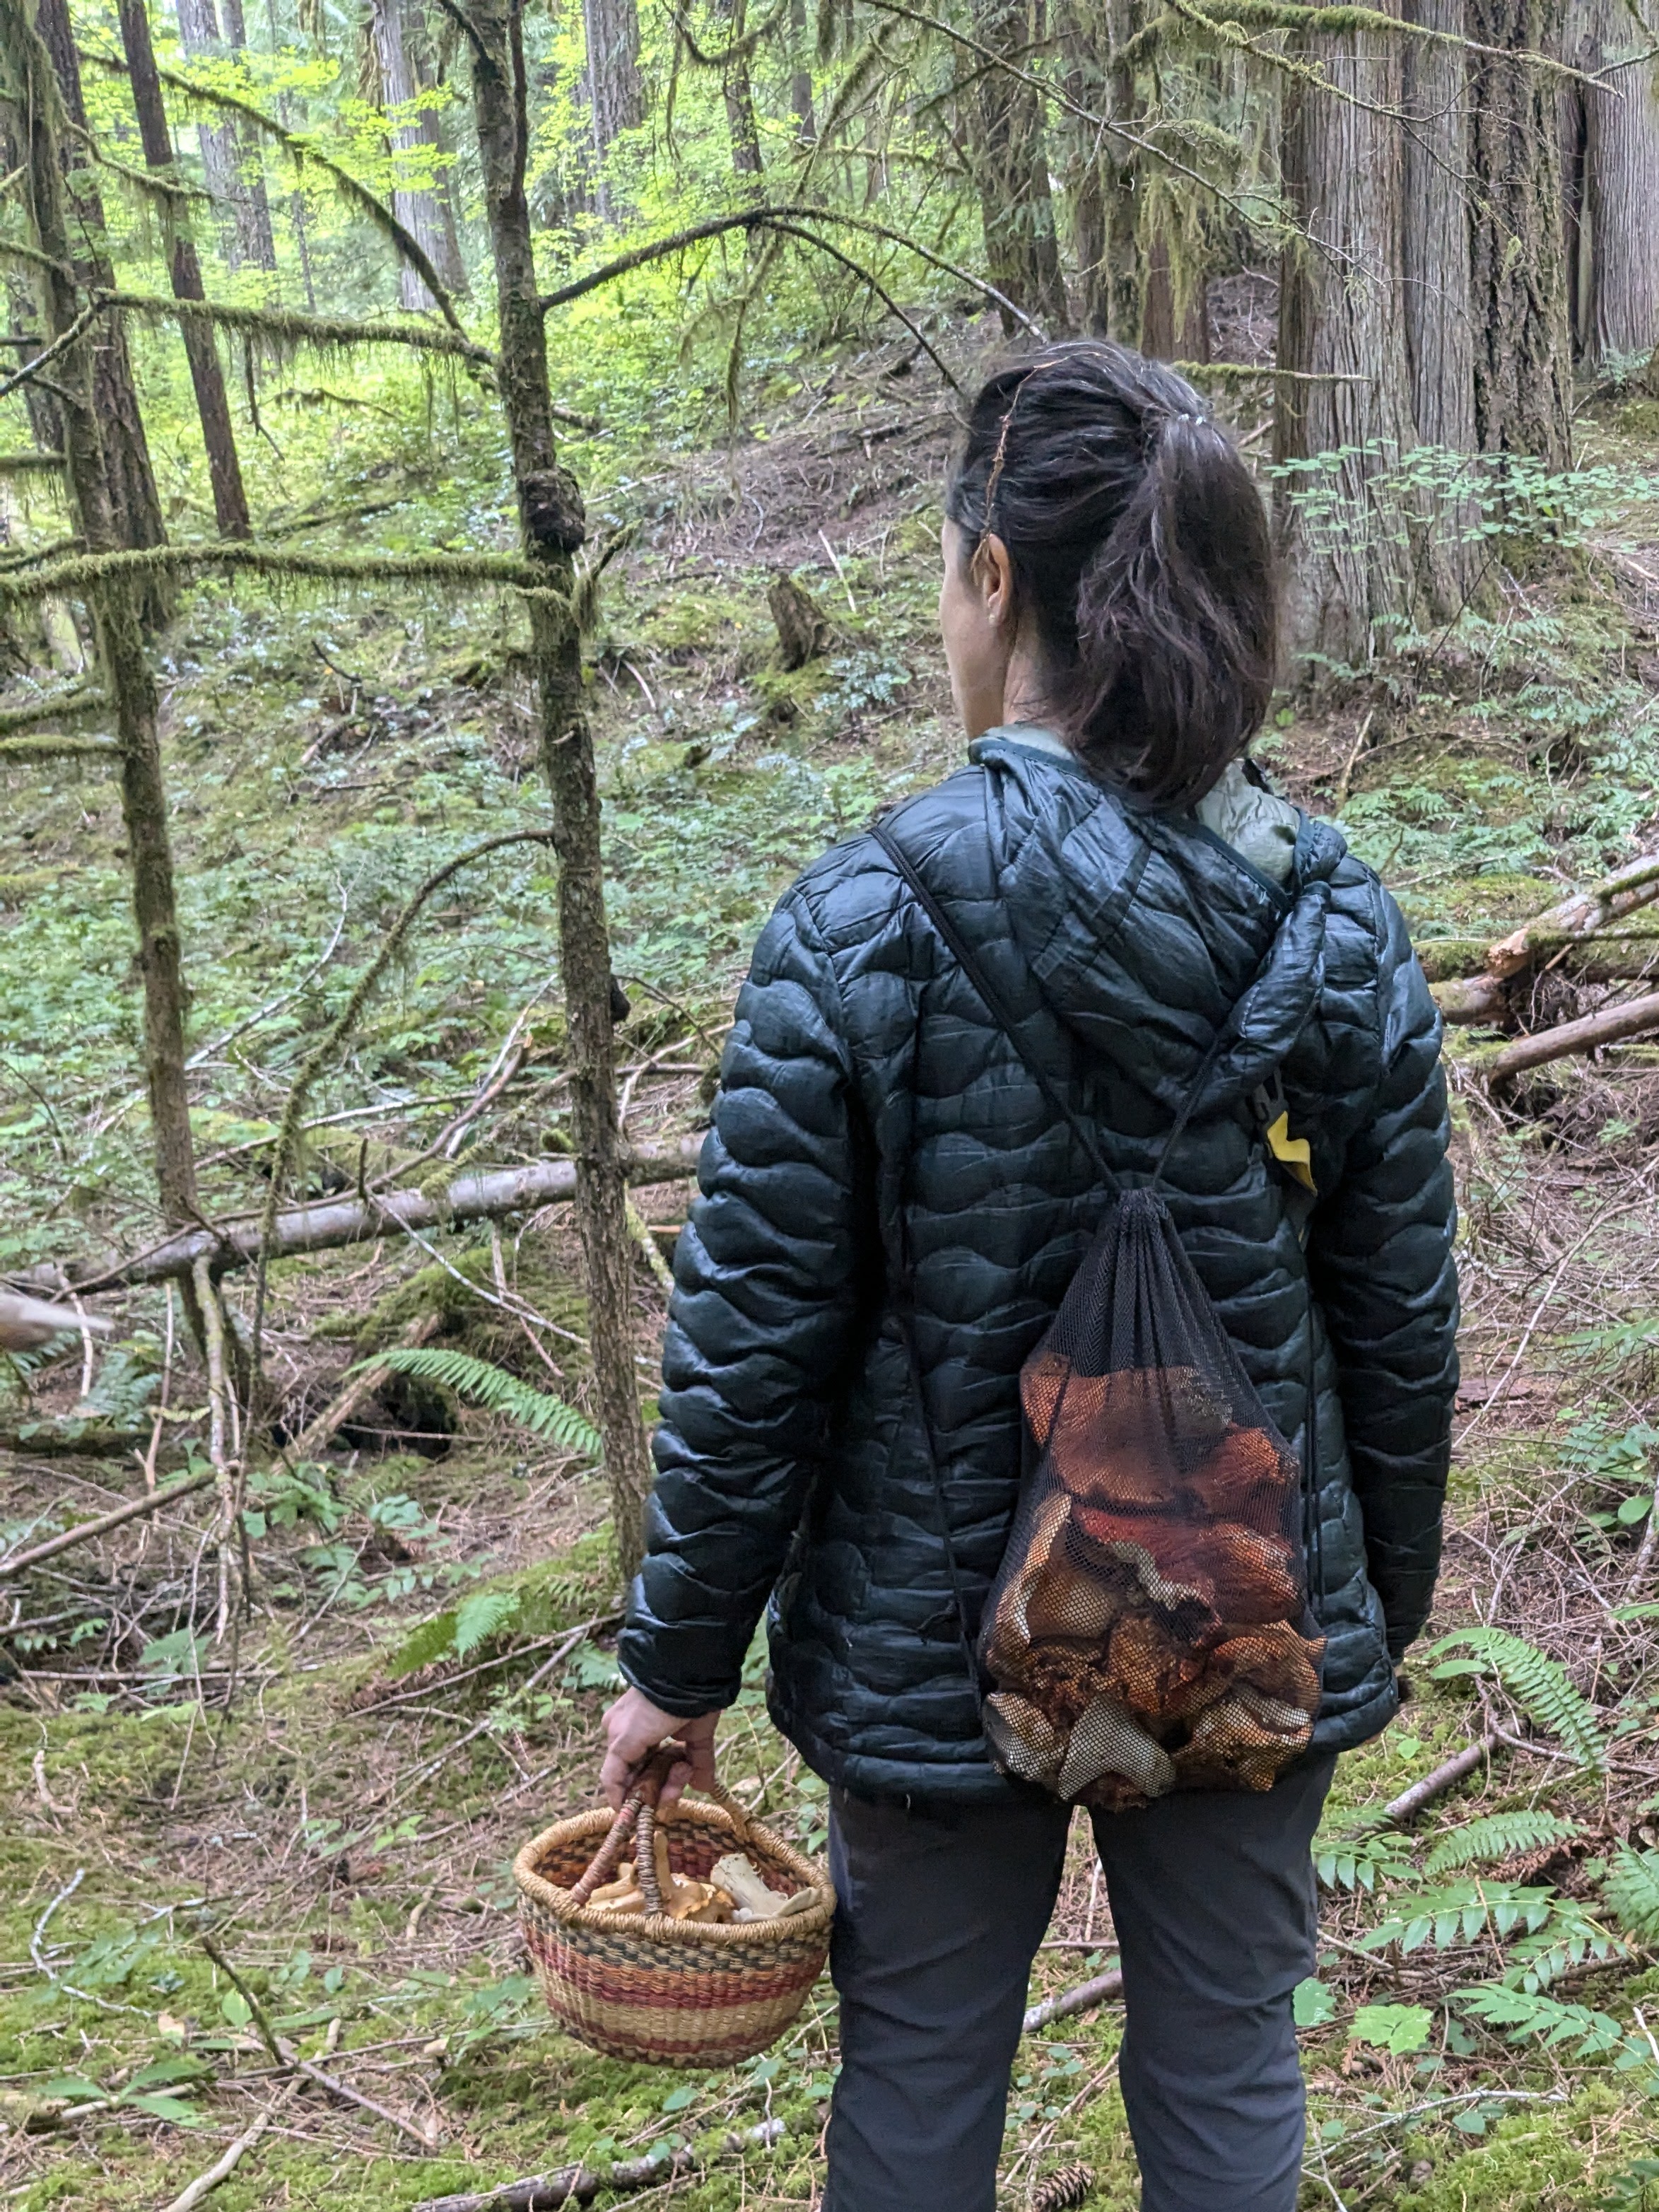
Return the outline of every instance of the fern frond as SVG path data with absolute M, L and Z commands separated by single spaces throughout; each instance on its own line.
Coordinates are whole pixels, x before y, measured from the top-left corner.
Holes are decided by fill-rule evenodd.
M 515 1589 L 483 1589 L 469 1595 L 455 1610 L 453 1642 L 455 1656 L 462 1660 L 515 1621 L 520 1608 L 520 1595 Z
M 1635 1850 L 1625 1846 L 1616 1855 L 1601 1893 L 1621 1926 L 1644 1943 L 1659 1943 L 1659 1850 Z
M 1575 2056 L 1584 2058 L 1607 2056 L 1624 2051 L 1629 2039 L 1623 2026 L 1607 2014 L 1577 2004 L 1563 2002 L 1540 1992 L 1516 1989 L 1499 1984 L 1486 1984 L 1462 1991 L 1460 2001 L 1464 2010 L 1490 2027 L 1504 2032 L 1511 2044 L 1540 2039 L 1547 2049 L 1573 2045 Z
M 1557 1900 L 1546 1926 L 1514 1944 L 1502 1979 L 1507 1985 L 1532 1992 L 1544 1988 L 1570 1971 L 1591 1960 L 1600 1963 L 1625 1955 L 1625 1947 L 1615 1935 L 1575 1901 L 1563 1898 Z
M 1565 1668 L 1525 1639 L 1494 1627 L 1478 1626 L 1455 1631 L 1431 1647 L 1431 1657 L 1462 1649 L 1468 1656 L 1448 1661 L 1432 1670 L 1435 1679 L 1452 1679 L 1461 1674 L 1492 1673 L 1535 1723 L 1554 1737 L 1587 1768 L 1600 1772 L 1605 1766 L 1606 1746 L 1595 1711 L 1571 1683 Z
M 446 1346 L 397 1346 L 375 1354 L 351 1371 L 377 1365 L 437 1383 L 465 1401 L 507 1417 L 562 1449 L 599 1460 L 603 1447 L 599 1433 L 582 1414 L 556 1397 L 537 1391 L 514 1376 L 491 1363 Z
M 1547 1925 L 1559 1903 L 1556 1893 L 1547 1888 L 1470 1881 L 1393 1899 L 1394 1909 L 1383 1922 L 1361 1936 L 1357 1948 L 1368 1953 L 1397 1944 L 1407 1954 L 1427 1942 L 1440 1949 L 1475 1941 L 1489 1929 L 1500 1939 L 1519 1929 L 1532 1936 Z
M 1434 1847 L 1425 1864 L 1425 1875 L 1432 1878 L 1471 1864 L 1499 1860 L 1550 1844 L 1568 1842 L 1581 1833 L 1577 1825 L 1541 1810 L 1525 1808 L 1480 1817 L 1444 1835 Z
M 1326 1888 L 1373 1892 L 1379 1877 L 1386 1881 L 1397 1879 L 1408 1871 L 1411 1863 L 1408 1848 L 1400 1838 L 1385 1833 L 1357 1839 L 1336 1839 L 1326 1847 L 1316 1842 L 1315 1863 L 1318 1880 Z

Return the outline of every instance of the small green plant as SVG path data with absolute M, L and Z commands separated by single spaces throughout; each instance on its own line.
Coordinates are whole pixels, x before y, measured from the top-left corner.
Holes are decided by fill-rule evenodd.
M 1659 1943 L 1659 1850 L 1637 1850 L 1626 1846 L 1615 1855 L 1601 1893 L 1619 1923 L 1638 1940 L 1650 1944 Z
M 1461 1651 L 1463 1656 L 1443 1659 L 1431 1671 L 1435 1680 L 1494 1676 L 1536 1724 L 1550 1733 L 1587 1768 L 1598 1772 L 1605 1766 L 1605 1744 L 1595 1711 L 1572 1684 L 1565 1667 L 1522 1638 L 1483 1625 L 1457 1630 L 1431 1646 L 1430 1657 Z
M 198 2124 L 204 2116 L 196 2106 L 170 2091 L 182 2085 L 198 2086 L 210 2075 L 210 2069 L 199 2059 L 179 2055 L 161 2058 L 139 2070 L 118 2091 L 108 2090 L 82 2075 L 70 2074 L 56 2076 L 45 2084 L 44 2093 L 48 2098 L 61 2099 L 70 2106 L 72 2117 L 100 2108 L 112 2112 L 120 2110 L 136 2111 L 182 2127 Z
M 602 1441 L 597 1430 L 576 1410 L 552 1395 L 541 1393 L 495 1364 L 446 1346 L 398 1346 L 374 1355 L 349 1371 L 356 1373 L 369 1367 L 383 1367 L 438 1384 L 469 1402 L 509 1418 L 560 1448 L 598 1461 L 602 1455 Z
M 1387 1881 L 1397 1880 L 1408 1871 L 1412 1863 L 1408 1849 L 1401 1839 L 1388 1833 L 1357 1839 L 1334 1841 L 1325 1848 L 1316 1847 L 1315 1864 L 1319 1881 L 1328 1888 L 1373 1893 L 1379 1879 Z
M 1427 2008 L 1413 2005 L 1377 2005 L 1358 2008 L 1349 2029 L 1349 2042 L 1378 2049 L 1395 2055 L 1408 2054 L 1423 2049 L 1429 2041 L 1434 2016 Z
M 1577 1824 L 1534 1808 L 1479 1817 L 1441 1838 L 1425 1863 L 1425 1874 L 1431 1879 L 1466 1866 L 1500 1860 L 1548 1844 L 1570 1841 L 1581 1832 Z

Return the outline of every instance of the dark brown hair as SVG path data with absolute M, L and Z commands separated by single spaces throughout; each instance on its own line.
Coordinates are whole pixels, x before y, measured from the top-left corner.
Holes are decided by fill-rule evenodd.
M 1263 722 L 1274 681 L 1279 599 L 1264 506 L 1241 456 L 1186 382 L 1167 368 L 1103 340 L 1052 344 L 991 374 L 975 398 L 947 489 L 946 513 L 965 532 L 970 559 L 990 532 L 1007 546 L 1018 618 L 1034 624 L 1062 735 L 1100 781 L 1137 804 L 1166 811 L 1190 808 L 1214 783 Z

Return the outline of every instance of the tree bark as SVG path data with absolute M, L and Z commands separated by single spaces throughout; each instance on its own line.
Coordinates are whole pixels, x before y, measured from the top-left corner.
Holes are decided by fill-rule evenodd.
M 257 144 L 241 142 L 234 122 L 216 125 L 199 123 L 198 138 L 208 191 L 230 216 L 226 238 L 227 258 L 233 270 L 246 265 L 273 271 L 276 265 L 274 240 Z M 225 48 L 214 0 L 176 0 L 180 39 L 187 58 L 216 56 Z M 246 44 L 240 0 L 227 0 L 227 21 L 233 31 L 228 44 L 236 51 Z
M 164 1218 L 176 1225 L 198 1217 L 197 1188 L 185 1072 L 185 1001 L 167 808 L 158 739 L 156 693 L 145 656 L 134 586 L 125 578 L 106 580 L 88 594 L 106 691 L 114 708 L 144 1004 L 147 1074 L 158 1190 Z M 121 544 L 106 471 L 102 417 L 88 336 L 68 349 L 57 364 L 66 463 L 82 536 L 94 555 L 118 550 Z M 29 190 L 37 240 L 49 264 L 41 270 L 41 305 L 49 340 L 59 338 L 78 319 L 82 297 L 71 268 L 72 248 L 61 155 L 45 92 L 29 98 L 27 119 Z M 51 66 L 45 45 L 30 38 L 22 48 L 29 68 Z
M 1184 284 L 1179 284 L 1170 250 L 1169 216 L 1162 212 L 1152 222 L 1150 240 L 1146 249 L 1139 349 L 1152 359 L 1206 362 L 1211 356 L 1206 284 L 1201 264 L 1198 272 L 1184 272 Z
M 763 167 L 752 88 L 750 53 L 745 43 L 747 33 L 747 0 L 730 0 L 722 10 L 729 29 L 727 58 L 721 70 L 721 90 L 727 121 L 733 172 L 740 181 L 761 178 Z M 745 189 L 752 192 L 754 187 L 745 183 Z
M 797 142 L 805 148 L 815 144 L 817 136 L 813 97 L 813 82 L 808 33 L 808 17 L 805 0 L 790 0 L 789 21 L 793 63 L 790 82 L 791 109 L 795 119 Z
M 597 196 L 602 217 L 611 214 L 605 171 L 611 147 L 623 132 L 641 124 L 645 112 L 644 87 L 639 64 L 640 32 L 636 0 L 582 0 L 586 57 L 586 78 L 594 152 Z
M 184 319 L 181 329 L 205 444 L 218 531 L 223 538 L 251 538 L 251 521 L 216 339 L 210 325 Z M 154 55 L 145 0 L 118 0 L 120 30 L 145 161 L 155 171 L 173 173 L 173 147 Z M 202 301 L 206 295 L 199 264 L 183 205 L 170 206 L 165 222 L 172 234 L 170 259 L 174 297 Z
M 579 637 L 568 600 L 585 522 L 579 489 L 557 458 L 525 177 L 528 147 L 526 71 L 517 0 L 471 0 L 471 77 L 484 195 L 497 283 L 499 337 L 497 382 L 509 434 L 525 550 L 547 568 L 550 598 L 531 599 L 532 655 L 538 684 L 543 758 L 553 796 L 561 968 L 570 1034 L 577 1218 L 587 1273 L 590 1338 L 617 1553 L 630 1577 L 643 1550 L 643 1505 L 650 1479 L 632 1340 L 625 1171 L 618 1128 L 614 1077 L 613 988 L 604 890 L 600 813 L 592 743 L 583 702 Z
M 1364 32 L 1303 41 L 1297 55 L 1322 63 L 1330 82 L 1354 100 L 1331 97 L 1298 81 L 1287 86 L 1284 161 L 1286 191 L 1303 234 L 1286 248 L 1281 270 L 1279 365 L 1331 380 L 1301 384 L 1281 379 L 1276 388 L 1275 458 L 1280 465 L 1327 456 L 1319 476 L 1282 480 L 1316 487 L 1322 511 L 1287 491 L 1280 496 L 1279 528 L 1296 578 L 1291 627 L 1299 647 L 1354 665 L 1368 662 L 1389 624 L 1407 613 L 1414 595 L 1413 557 L 1389 495 L 1376 483 L 1418 441 L 1411 408 L 1403 304 L 1401 135 L 1391 115 L 1401 99 L 1400 42 Z
M 1413 416 L 1420 442 L 1456 455 L 1471 455 L 1475 448 L 1470 244 L 1467 190 L 1468 139 L 1465 57 L 1455 47 L 1407 40 L 1404 50 L 1404 211 L 1402 230 L 1405 325 Z M 1478 575 L 1477 512 L 1469 495 L 1452 497 L 1425 544 L 1430 611 L 1437 621 L 1449 620 L 1462 608 Z M 1467 0 L 1407 0 L 1407 18 L 1425 28 L 1464 35 Z
M 93 358 L 94 395 L 101 437 L 106 489 L 117 545 L 135 550 L 166 544 L 165 527 L 121 318 L 112 314 L 103 317 Z M 105 215 L 94 170 L 80 140 L 71 139 L 61 148 L 65 184 L 74 214 L 70 233 L 79 247 L 71 264 L 82 286 L 113 289 L 113 272 L 104 247 Z M 52 60 L 69 121 L 84 131 L 87 120 L 77 56 L 65 0 L 38 0 L 35 27 Z M 139 599 L 141 618 L 147 627 L 158 629 L 171 614 L 174 594 L 167 580 L 159 575 L 149 581 Z
M 1042 104 L 1035 87 L 982 62 L 976 89 L 974 160 L 984 234 L 986 272 L 992 283 L 1018 307 L 1056 334 L 1068 327 L 1070 319 L 1056 237 Z M 972 25 L 978 43 L 1018 69 L 1029 68 L 1032 36 L 1028 0 L 976 0 Z M 1005 334 L 1012 337 L 1016 325 L 1004 311 Z
M 390 122 L 388 132 L 396 175 L 398 156 L 428 143 L 417 118 L 409 112 L 417 90 L 405 43 L 401 0 L 372 0 L 370 26 L 380 81 L 381 106 L 398 120 Z M 435 266 L 443 252 L 442 227 L 434 192 L 429 188 L 413 189 L 393 183 L 393 211 Z M 405 261 L 399 268 L 400 305 L 411 313 L 432 310 L 436 304 L 422 279 Z
M 1575 61 L 1586 71 L 1615 70 L 1602 88 L 1585 88 L 1582 218 L 1588 264 L 1582 327 L 1585 359 L 1593 368 L 1650 351 L 1659 341 L 1659 89 L 1650 55 L 1655 42 L 1621 0 L 1588 0 Z
M 1485 452 L 1537 456 L 1556 469 L 1566 466 L 1570 459 L 1571 345 L 1561 230 L 1562 179 L 1554 82 L 1522 62 L 1476 54 L 1469 56 L 1472 306 L 1476 439 Z M 1468 0 L 1468 28 L 1473 40 L 1499 50 L 1559 53 L 1562 41 L 1562 0 Z

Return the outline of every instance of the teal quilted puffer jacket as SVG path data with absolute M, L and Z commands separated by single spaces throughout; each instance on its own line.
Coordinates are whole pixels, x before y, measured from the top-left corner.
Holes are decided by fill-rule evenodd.
M 772 1715 L 820 1775 L 862 1796 L 987 1801 L 1012 1789 L 988 1764 L 959 1638 L 926 1442 L 892 1304 L 901 1208 L 908 1231 L 919 1359 L 969 1612 L 981 1606 L 1006 1541 L 1022 1463 L 1018 1373 L 1054 1313 L 1106 1204 L 1096 1169 L 994 1020 L 885 852 L 866 834 L 831 850 L 785 896 L 763 935 L 738 1004 L 690 1218 L 678 1242 L 646 1556 L 619 1646 L 623 1674 L 660 1707 L 688 1717 L 732 1702 L 752 1631 L 769 1600 Z M 1350 1748 L 1382 1729 L 1396 1705 L 1395 1665 L 1427 1618 L 1436 1577 L 1456 1369 L 1453 1194 L 1437 1018 L 1395 903 L 1331 825 L 1299 816 L 1233 771 L 1194 818 L 1133 813 L 1102 789 L 1046 732 L 1002 731 L 975 744 L 969 766 L 890 816 L 888 825 L 1018 1016 L 1021 1040 L 1092 1125 L 1117 1178 L 1149 1181 L 1181 1102 L 1248 986 L 1250 1000 L 1164 1168 L 1164 1188 L 1178 1232 L 1270 1414 L 1300 1451 L 1314 1378 L 1318 1518 L 1310 1573 L 1328 1645 L 1316 1748 Z M 1259 1101 L 1278 1070 L 1295 1135 L 1310 1140 L 1316 1200 L 1287 1178 L 1264 1148 Z

